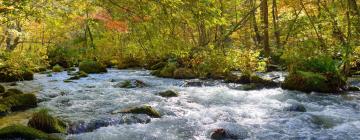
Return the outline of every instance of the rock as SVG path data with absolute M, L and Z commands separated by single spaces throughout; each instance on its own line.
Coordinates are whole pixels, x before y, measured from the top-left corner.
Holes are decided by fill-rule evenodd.
M 348 86 L 348 91 L 360 91 L 360 88 L 355 86 L 350 86 L 349 88 Z
M 78 71 L 80 72 L 77 72 L 73 74 L 70 75 L 74 75 L 66 80 L 78 80 L 85 77 L 88 77 L 88 74 L 83 71 Z
M 105 127 L 113 125 L 125 124 L 129 124 L 142 123 L 142 124 L 149 123 L 151 120 L 152 119 L 148 116 L 143 114 L 135 115 L 130 115 L 126 114 L 119 117 L 103 118 L 98 119 L 89 121 L 89 122 L 82 121 L 71 123 L 67 131 L 70 134 L 78 134 L 82 133 L 91 132 L 102 127 Z
M 35 95 L 33 94 L 16 94 L 18 95 L 14 95 L 1 99 L 0 100 L 0 104 L 1 104 L 10 108 L 12 110 L 10 111 L 15 111 L 24 110 L 38 106 L 37 105 L 37 100 Z
M 286 78 L 284 82 L 281 87 L 284 89 L 295 90 L 297 90 L 305 92 L 313 92 L 311 91 L 326 93 L 336 93 L 341 92 L 344 88 L 346 84 L 345 80 L 342 76 L 338 75 L 330 74 L 324 74 L 309 72 L 298 71 L 296 72 L 290 73 Z
M 43 109 L 33 114 L 31 119 L 29 120 L 28 125 L 28 126 L 42 131 L 48 133 L 65 133 L 66 129 L 66 124 L 58 119 L 48 114 L 48 111 L 45 109 Z
M 175 70 L 173 74 L 173 78 L 178 79 L 191 79 L 196 78 L 196 74 L 193 72 L 194 71 L 188 68 L 179 68 Z
M 294 103 L 284 109 L 285 111 L 298 112 L 306 112 L 307 111 L 305 107 L 305 106 L 299 103 Z
M 54 137 L 51 136 L 41 131 L 28 127 L 20 125 L 13 125 L 11 126 L 10 126 L 0 129 L 0 139 L 8 140 L 13 139 L 18 139 L 33 140 L 37 139 L 46 140 L 61 140 L 61 139 Z
M 54 75 L 50 74 L 47 74 L 47 77 L 52 77 Z
M 0 117 L 3 116 L 7 115 L 11 110 L 10 109 L 7 105 L 1 104 L 0 105 Z
M 122 113 L 126 113 L 141 114 L 146 114 L 150 116 L 151 117 L 156 118 L 160 118 L 161 116 L 159 112 L 150 106 L 146 105 L 143 105 L 145 106 L 131 108 L 122 110 L 117 110 L 112 112 L 112 114 Z
M 126 80 L 123 82 L 119 83 L 114 86 L 116 88 L 140 88 L 148 86 L 143 82 L 139 80 Z
M 176 92 L 169 90 L 167 91 L 166 91 L 158 93 L 159 96 L 160 94 L 160 96 L 169 98 L 170 97 L 176 97 L 180 95 Z
M 208 81 L 196 80 L 188 80 L 183 84 L 181 85 L 184 87 L 197 87 L 210 86 L 214 86 L 217 84 L 212 81 Z
M 15 71 L 10 69 L 12 68 L 2 68 L 0 71 L 0 82 L 8 82 L 23 81 L 27 81 L 32 80 L 34 79 L 33 72 L 29 70 L 23 70 L 19 72 L 16 72 L 16 74 L 12 74 L 13 71 Z
M 152 73 L 159 77 L 170 78 L 172 78 L 175 70 L 176 70 L 177 66 L 177 64 L 175 63 L 168 63 L 167 65 L 157 72 Z
M 225 82 L 230 83 L 247 84 L 248 84 L 252 87 L 251 89 L 271 88 L 278 87 L 280 86 L 280 84 L 275 82 L 270 79 L 264 79 L 256 75 L 242 75 L 240 76 L 232 74 L 228 74 L 225 80 Z
M 10 86 L 17 86 L 17 83 L 15 82 L 13 82 L 8 85 Z
M 326 129 L 333 128 L 335 126 L 339 123 L 341 123 L 341 121 L 330 117 L 331 116 L 316 115 L 312 115 L 311 118 L 311 122 L 316 125 Z
M 223 139 L 227 138 L 226 135 L 225 129 L 219 128 L 217 129 L 215 129 L 211 134 L 211 139 L 220 140 L 218 139 Z
M 1 85 L 0 86 L 0 93 L 4 93 L 5 91 L 5 87 Z
M 24 93 L 20 90 L 16 89 L 8 89 L 5 93 L 1 94 L 0 94 L 3 98 L 8 97 L 13 95 L 22 94 Z
M 68 68 L 67 67 L 66 71 L 76 71 L 76 68 L 72 67 Z
M 52 71 L 55 72 L 62 72 L 63 71 L 63 67 L 61 67 L 61 66 L 57 64 L 58 65 L 53 66 Z
M 66 83 L 70 83 L 74 81 L 67 79 L 62 82 Z
M 101 63 L 94 61 L 84 61 L 80 63 L 79 66 L 79 71 L 83 71 L 83 72 L 91 74 L 98 73 L 103 73 L 107 72 L 106 66 L 101 64 Z

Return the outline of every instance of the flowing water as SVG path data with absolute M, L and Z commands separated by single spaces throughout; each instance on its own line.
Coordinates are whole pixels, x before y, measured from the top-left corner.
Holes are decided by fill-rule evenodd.
M 200 87 L 182 86 L 188 81 L 162 78 L 151 76 L 149 71 L 143 70 L 112 70 L 105 74 L 93 74 L 88 77 L 69 83 L 64 83 L 63 80 L 69 78 L 66 72 L 53 74 L 53 78 L 37 73 L 34 81 L 22 82 L 23 87 L 32 86 L 39 90 L 37 96 L 42 101 L 39 106 L 49 108 L 54 115 L 69 122 L 89 122 L 106 118 L 110 120 L 116 120 L 119 116 L 110 113 L 115 110 L 147 104 L 157 109 L 162 114 L 162 118 L 151 118 L 150 123 L 114 123 L 90 132 L 67 135 L 65 139 L 74 140 L 177 140 L 189 139 L 199 140 L 210 139 L 210 134 L 214 129 L 222 128 L 239 139 L 314 139 L 324 140 L 333 139 L 360 139 L 360 97 L 358 93 L 351 93 L 347 95 L 333 95 L 309 94 L 293 91 L 283 90 L 279 88 L 244 91 L 234 87 L 242 85 L 228 84 L 217 81 L 207 81 L 205 85 Z M 113 87 L 118 83 L 127 80 L 134 80 L 134 79 L 143 81 L 149 86 L 142 88 L 126 89 Z M 180 93 L 180 97 L 167 98 L 161 97 L 155 94 L 167 90 L 173 90 Z M 301 112 L 287 111 L 288 106 L 302 104 L 308 112 Z

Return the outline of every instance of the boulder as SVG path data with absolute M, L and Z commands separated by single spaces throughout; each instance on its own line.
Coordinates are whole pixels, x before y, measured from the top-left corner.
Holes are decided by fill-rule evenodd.
M 137 80 L 126 80 L 124 81 L 119 83 L 113 86 L 116 88 L 142 88 L 147 86 L 143 81 Z
M 156 118 L 160 118 L 161 116 L 159 112 L 152 107 L 147 105 L 143 105 L 145 106 L 136 107 L 122 110 L 117 110 L 112 112 L 112 114 L 122 113 L 126 113 L 141 114 L 146 114 L 151 117 Z
M 42 131 L 48 133 L 65 133 L 66 131 L 66 124 L 60 120 L 50 115 L 46 109 L 43 109 L 33 114 L 31 119 L 29 120 L 28 125 L 28 126 Z
M 191 79 L 196 78 L 196 74 L 193 72 L 194 71 L 188 68 L 179 68 L 175 70 L 173 74 L 173 78 L 178 79 Z
M 18 95 L 14 95 L 1 99 L 0 100 L 0 104 L 6 106 L 12 110 L 10 111 L 15 111 L 24 110 L 38 106 L 37 105 L 37 100 L 35 95 L 33 94 L 16 94 Z
M 175 92 L 171 90 L 166 90 L 168 91 L 161 92 L 157 94 L 160 95 L 160 96 L 169 98 L 170 97 L 175 97 L 179 96 L 179 93 Z
M 342 76 L 338 75 L 330 74 L 323 74 L 310 72 L 298 71 L 296 72 L 290 73 L 286 78 L 284 82 L 281 86 L 283 89 L 296 90 L 302 91 L 305 92 L 313 92 L 311 91 L 326 93 L 336 93 L 341 92 L 344 88 L 346 84 L 345 80 Z
M 92 74 L 99 73 L 103 73 L 107 72 L 106 66 L 101 64 L 101 63 L 94 61 L 84 61 L 79 64 L 79 71 L 82 71 L 86 73 Z
M 304 105 L 300 103 L 295 102 L 291 102 L 290 105 L 284 108 L 285 111 L 296 112 L 306 112 L 307 111 Z
M 215 140 L 232 139 L 245 139 L 249 138 L 249 136 L 248 131 L 240 126 L 239 126 L 235 124 L 228 124 L 230 125 L 219 128 L 213 129 L 210 134 L 210 138 Z
M 49 135 L 41 131 L 37 130 L 36 129 L 20 125 L 14 125 L 10 126 L 0 129 L 0 139 L 8 140 L 12 139 L 16 139 L 33 140 L 37 139 L 46 140 L 62 140 L 59 138 L 57 138 Z
M 63 67 L 61 67 L 61 66 L 57 64 L 58 65 L 53 66 L 52 71 L 55 72 L 62 72 L 63 71 Z

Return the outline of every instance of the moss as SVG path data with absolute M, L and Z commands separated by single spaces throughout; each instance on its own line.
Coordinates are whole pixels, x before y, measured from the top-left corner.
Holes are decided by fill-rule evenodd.
M 150 69 L 152 70 L 156 70 L 164 68 L 167 64 L 166 62 L 160 62 L 152 66 L 151 67 Z
M 61 66 L 57 64 L 58 65 L 53 66 L 52 71 L 55 72 L 62 72 L 63 71 L 63 67 L 61 67 Z
M 88 74 L 87 73 L 83 71 L 81 71 L 77 72 L 77 74 L 78 76 L 83 78 L 84 77 L 88 77 Z
M 20 90 L 16 89 L 9 89 L 4 93 L 0 95 L 4 98 L 7 97 L 14 95 L 21 94 L 22 94 L 24 93 Z
M 173 77 L 177 79 L 191 79 L 196 78 L 196 74 L 193 72 L 194 71 L 188 68 L 178 68 L 180 69 L 176 69 L 174 72 Z
M 160 70 L 159 75 L 156 76 L 168 78 L 172 78 L 175 70 L 176 70 L 177 66 L 176 63 L 168 63 L 164 68 Z
M 33 114 L 31 119 L 29 120 L 28 125 L 28 126 L 42 131 L 48 133 L 65 133 L 66 129 L 66 127 L 65 123 L 54 117 L 50 115 L 46 109 L 43 109 Z
M 98 62 L 94 61 L 84 61 L 80 63 L 79 66 L 79 71 L 83 71 L 83 72 L 91 74 L 94 73 L 102 73 L 107 72 L 106 66 L 105 66 Z
M 16 94 L 18 95 L 14 95 L 1 99 L 0 102 L 1 103 L 4 105 L 8 106 L 12 111 L 25 110 L 34 107 L 38 106 L 37 105 L 37 100 L 35 95 L 33 94 Z
M 162 96 L 163 97 L 175 97 L 179 96 L 179 94 L 173 91 L 169 90 L 167 91 L 158 93 L 158 95 Z
M 5 72 L 4 73 L 0 73 L 0 82 L 7 82 L 24 81 L 24 80 L 27 81 L 32 80 L 34 79 L 33 72 L 29 70 L 24 70 L 16 74 L 9 74 L 7 73 L 11 73 L 12 70 L 5 70 Z
M 117 111 L 113 112 L 113 114 L 120 113 L 127 113 L 142 114 L 146 114 L 150 116 L 150 117 L 159 118 L 161 117 L 160 113 L 152 107 L 147 105 L 143 105 L 145 106 L 130 108 L 131 109 L 126 109 L 121 111 Z
M 331 75 L 325 75 L 318 73 L 299 71 L 291 73 L 286 77 L 286 78 L 283 84 L 282 83 L 282 88 L 292 90 L 297 90 L 305 92 L 311 92 L 313 91 L 318 92 L 331 93 L 336 92 L 340 92 L 342 87 L 345 85 L 345 80 L 339 76 Z
M 46 140 L 61 140 L 61 139 L 53 137 L 45 133 L 35 129 L 28 127 L 20 125 L 13 125 L 11 126 L 10 126 L 0 129 L 0 139 L 20 139 L 33 140 L 37 139 Z
M 1 85 L 0 86 L 0 93 L 4 93 L 5 91 L 5 87 Z

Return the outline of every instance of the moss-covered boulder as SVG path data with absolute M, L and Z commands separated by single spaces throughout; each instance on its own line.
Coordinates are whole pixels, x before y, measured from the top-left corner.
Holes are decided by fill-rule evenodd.
M 90 61 L 88 60 L 89 61 L 84 61 L 79 64 L 79 71 L 83 71 L 83 72 L 91 74 L 98 73 L 103 73 L 107 72 L 106 66 L 98 62 L 94 61 Z
M 286 78 L 282 86 L 283 89 L 296 90 L 302 91 L 305 92 L 309 92 L 316 91 L 314 92 L 332 93 L 336 93 L 341 92 L 344 88 L 346 84 L 345 79 L 342 77 L 338 75 L 328 74 L 323 74 L 311 72 L 298 71 L 296 72 L 290 73 Z
M 66 131 L 66 124 L 60 120 L 50 115 L 46 109 L 43 109 L 33 114 L 31 119 L 29 120 L 28 125 L 28 126 L 42 131 L 48 133 L 65 133 Z
M 0 70 L 0 82 L 9 82 L 22 81 L 26 81 L 33 80 L 34 79 L 33 72 L 29 70 L 25 70 L 19 71 L 14 73 L 14 71 L 10 69 L 2 68 L 7 70 Z
M 126 80 L 124 81 L 119 83 L 114 86 L 116 88 L 142 88 L 147 86 L 148 85 L 143 82 L 144 81 L 137 80 Z
M 15 111 L 24 110 L 38 106 L 37 105 L 37 100 L 35 95 L 33 94 L 17 94 L 1 99 L 0 100 L 0 104 L 1 104 L 10 108 L 12 110 L 10 111 Z
M 57 138 L 49 135 L 41 131 L 37 130 L 36 129 L 20 125 L 13 125 L 11 126 L 10 126 L 0 129 L 0 139 L 7 140 L 15 139 L 34 140 L 62 140 L 59 138 Z
M 62 72 L 63 71 L 63 67 L 61 67 L 61 66 L 57 64 L 58 65 L 53 66 L 52 71 L 55 72 Z
M 166 91 L 158 93 L 159 96 L 170 98 L 168 97 L 175 97 L 179 96 L 179 93 L 169 90 Z
M 0 93 L 4 93 L 5 91 L 5 87 L 1 85 L 0 86 Z
M 80 72 L 77 72 L 73 74 L 70 74 L 73 76 L 67 79 L 68 80 L 78 80 L 85 77 L 88 77 L 88 74 L 87 73 L 83 71 L 78 71 Z
M 1 94 L 0 95 L 1 96 L 4 98 L 14 95 L 23 94 L 23 92 L 21 90 L 17 89 L 8 89 L 5 93 Z
M 121 113 L 126 113 L 141 114 L 145 114 L 151 117 L 156 118 L 160 118 L 161 116 L 159 112 L 152 107 L 147 105 L 143 105 L 145 106 L 136 107 L 123 110 L 119 110 L 111 112 L 114 114 Z
M 193 70 L 192 70 L 188 68 L 179 68 L 175 70 L 173 74 L 173 77 L 176 79 L 191 79 L 196 78 L 196 75 Z

